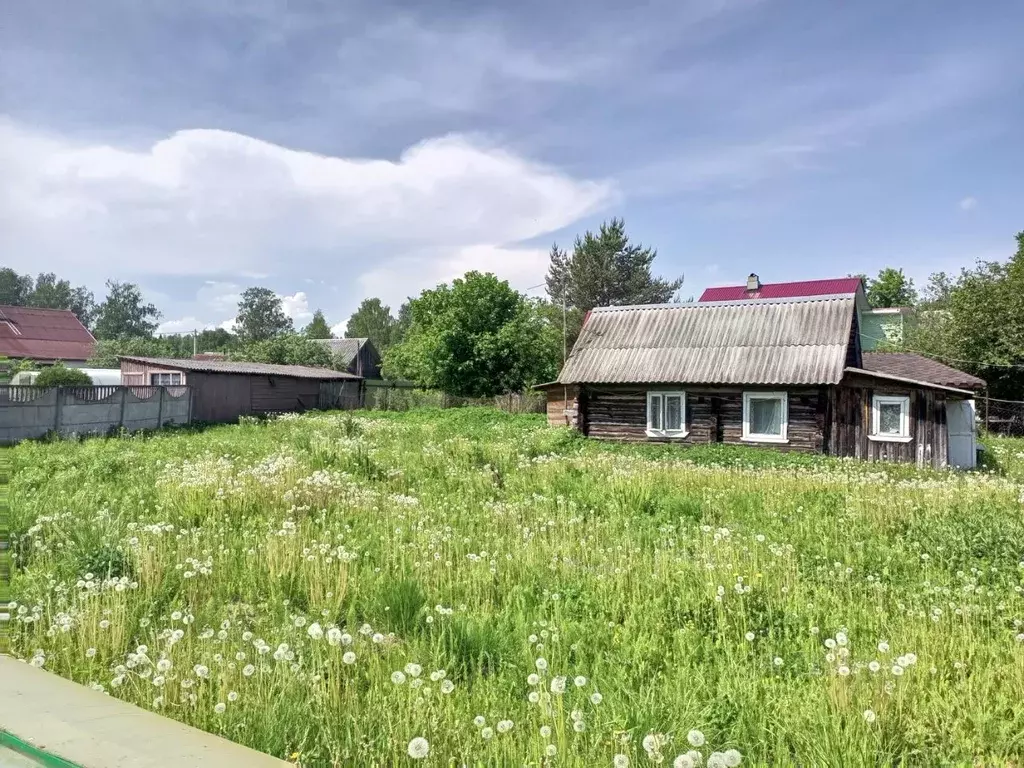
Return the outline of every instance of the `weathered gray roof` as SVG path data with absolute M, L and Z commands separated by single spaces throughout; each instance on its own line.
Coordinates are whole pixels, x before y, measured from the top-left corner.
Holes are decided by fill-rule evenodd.
M 806 298 L 597 308 L 591 312 L 558 379 L 558 383 L 680 383 L 768 385 L 785 384 L 798 385 L 837 384 L 842 378 L 851 331 L 855 300 L 851 295 Z
M 320 339 L 316 340 L 329 348 L 342 364 L 347 365 L 351 363 L 358 353 L 361 346 L 365 345 L 370 340 L 366 338 L 344 338 L 340 339 L 333 338 L 329 339 Z
M 124 360 L 172 370 L 219 373 L 255 375 L 272 375 L 288 377 L 327 380 L 346 380 L 362 378 L 351 374 L 329 369 L 305 366 L 207 360 L 121 356 L 120 360 Z

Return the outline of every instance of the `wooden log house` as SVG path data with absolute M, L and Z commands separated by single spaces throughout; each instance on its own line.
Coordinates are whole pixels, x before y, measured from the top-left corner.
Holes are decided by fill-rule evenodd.
M 846 293 L 803 297 L 598 308 L 589 312 L 577 341 L 557 380 L 539 387 L 547 393 L 549 424 L 574 426 L 588 436 L 599 439 L 660 442 L 744 444 L 872 460 L 912 462 L 920 466 L 975 466 L 973 389 L 985 386 L 981 380 L 917 356 L 900 355 L 898 366 L 889 366 L 884 354 L 872 353 L 869 370 L 859 341 L 857 296 Z M 937 381 L 915 377 L 915 357 L 919 368 Z

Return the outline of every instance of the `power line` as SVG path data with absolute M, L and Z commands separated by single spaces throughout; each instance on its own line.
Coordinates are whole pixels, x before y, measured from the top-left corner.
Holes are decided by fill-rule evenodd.
M 914 353 L 929 357 L 935 358 L 946 362 L 965 363 L 981 367 L 993 367 L 1015 369 L 1024 369 L 1024 364 L 1014 364 L 990 363 L 974 360 L 956 358 L 900 346 L 899 350 L 895 351 Z M 892 343 L 890 339 L 886 338 L 880 338 L 869 335 L 862 332 L 860 337 L 864 338 L 887 343 Z

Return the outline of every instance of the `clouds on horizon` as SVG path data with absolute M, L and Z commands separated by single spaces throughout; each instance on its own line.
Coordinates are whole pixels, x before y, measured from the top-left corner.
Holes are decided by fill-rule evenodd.
M 237 133 L 211 130 L 183 130 L 142 150 L 73 142 L 0 122 L 0 164 L 8 171 L 0 180 L 0 222 L 12 247 L 14 267 L 28 270 L 41 263 L 62 274 L 81 273 L 84 265 L 103 274 L 137 275 L 145 285 L 167 277 L 209 276 L 195 300 L 208 314 L 202 324 L 221 324 L 229 303 L 237 303 L 238 285 L 218 280 L 223 276 L 262 272 L 279 285 L 294 285 L 307 276 L 347 291 L 340 303 L 350 308 L 367 290 L 396 305 L 421 289 L 475 268 L 493 271 L 518 283 L 537 276 L 538 252 L 516 244 L 558 230 L 607 206 L 617 195 L 611 182 L 574 178 L 473 137 L 451 135 L 422 142 L 406 150 L 397 161 L 331 157 L 289 149 Z M 300 325 L 313 315 L 306 292 L 282 292 L 287 313 Z

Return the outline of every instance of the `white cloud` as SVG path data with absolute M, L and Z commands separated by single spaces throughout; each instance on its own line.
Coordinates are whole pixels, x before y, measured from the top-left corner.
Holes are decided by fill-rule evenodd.
M 309 308 L 307 296 L 305 292 L 299 291 L 292 295 L 288 295 L 280 296 L 284 313 L 293 320 L 296 326 L 299 327 L 308 323 L 312 319 L 313 313 Z
M 976 208 L 978 204 L 977 199 L 972 196 L 968 196 L 960 200 L 958 205 L 961 210 L 966 211 L 970 211 Z
M 293 150 L 233 132 L 201 129 L 181 131 L 142 149 L 75 142 L 0 121 L 0 230 L 13 268 L 81 273 L 85 264 L 97 281 L 127 274 L 154 283 L 162 276 L 209 277 L 194 301 L 180 316 L 208 317 L 211 325 L 235 311 L 241 287 L 220 276 L 268 275 L 285 289 L 308 278 L 378 289 L 382 298 L 396 303 L 424 287 L 470 268 L 489 269 L 519 282 L 543 278 L 543 265 L 536 252 L 514 248 L 516 243 L 556 231 L 608 205 L 617 196 L 611 183 L 577 179 L 474 137 L 450 135 L 412 145 L 396 161 L 331 157 Z M 296 320 L 310 311 L 303 292 L 285 297 Z

